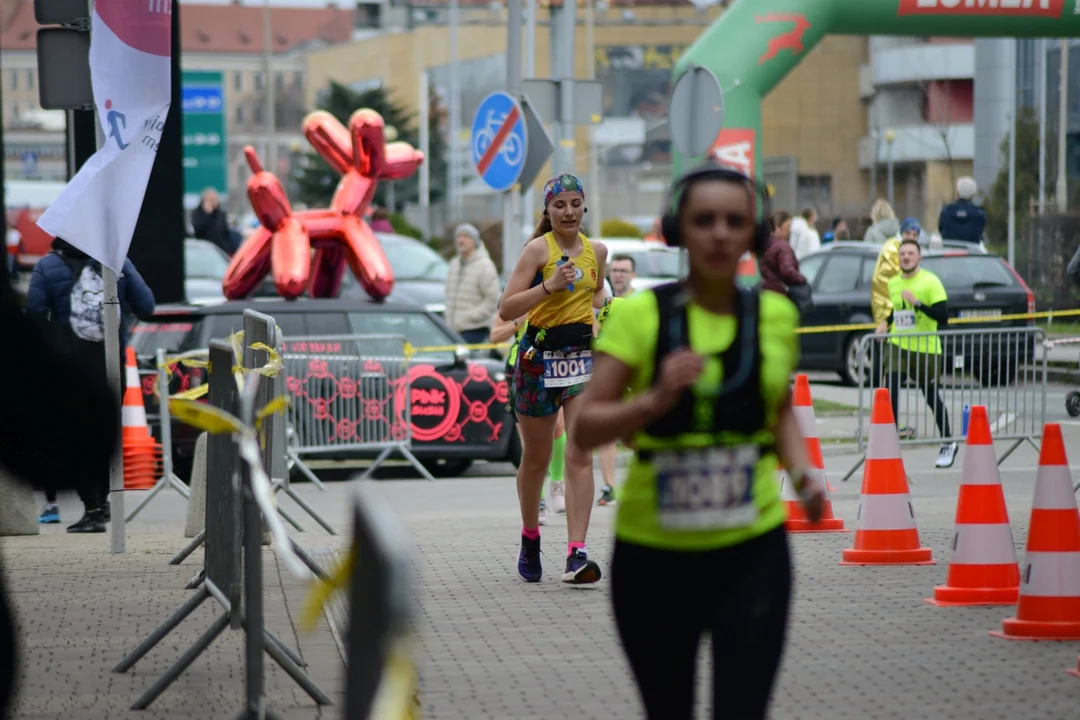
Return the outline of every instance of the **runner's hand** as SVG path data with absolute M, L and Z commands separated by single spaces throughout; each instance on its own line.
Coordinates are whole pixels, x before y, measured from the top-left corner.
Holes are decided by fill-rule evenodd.
M 818 475 L 807 472 L 803 472 L 801 480 L 802 485 L 799 489 L 799 496 L 808 520 L 812 523 L 816 523 L 820 521 L 823 515 L 826 496 L 824 482 Z
M 886 321 L 882 321 L 875 330 L 876 334 L 886 334 L 888 331 L 888 324 Z
M 673 352 L 665 357 L 659 370 L 659 385 L 654 392 L 658 412 L 665 412 L 675 406 L 684 391 L 692 386 L 697 380 L 703 370 L 704 364 L 704 358 L 691 350 L 683 349 Z
M 910 290 L 904 290 L 902 293 L 902 298 L 909 304 L 913 306 L 917 304 L 918 300 Z
M 545 280 L 545 284 L 548 290 L 552 292 L 564 289 L 574 282 L 576 278 L 576 269 L 574 261 L 570 261 L 558 267 L 557 267 L 551 277 Z

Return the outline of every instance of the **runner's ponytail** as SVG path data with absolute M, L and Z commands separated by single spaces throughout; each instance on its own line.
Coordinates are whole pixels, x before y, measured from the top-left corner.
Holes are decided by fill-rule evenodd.
M 549 216 L 545 210 L 539 223 L 530 238 L 530 240 L 546 235 L 548 232 L 552 232 L 553 228 Z

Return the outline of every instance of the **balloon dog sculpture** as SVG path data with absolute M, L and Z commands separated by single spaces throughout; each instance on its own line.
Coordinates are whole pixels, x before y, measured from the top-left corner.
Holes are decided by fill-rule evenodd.
M 359 109 L 350 118 L 348 131 L 327 111 L 309 113 L 303 124 L 304 135 L 315 149 L 341 176 L 329 208 L 293 212 L 281 183 L 274 174 L 264 169 L 251 145 L 243 150 L 253 174 L 247 184 L 248 197 L 261 224 L 232 257 L 223 281 L 223 294 L 229 299 L 245 298 L 258 286 L 269 271 L 279 295 L 293 300 L 307 290 L 312 297 L 336 297 L 342 284 L 346 263 L 369 295 L 378 300 L 386 297 L 392 291 L 394 276 L 380 243 L 363 218 L 375 194 L 378 180 L 400 180 L 412 175 L 425 157 L 406 142 L 385 143 L 383 117 L 371 109 Z

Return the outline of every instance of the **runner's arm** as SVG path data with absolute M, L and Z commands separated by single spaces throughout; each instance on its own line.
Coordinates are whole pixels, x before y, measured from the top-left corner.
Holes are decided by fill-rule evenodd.
M 920 303 L 916 309 L 920 312 L 926 315 L 937 322 L 941 326 L 948 324 L 948 314 L 947 301 L 944 300 L 937 303 L 930 305 Z
M 805 443 L 792 409 L 790 393 L 778 411 L 778 418 L 774 433 L 776 452 L 784 468 L 788 469 L 792 477 L 801 477 L 803 472 L 811 468 L 806 452 Z
M 547 249 L 546 241 L 542 238 L 537 238 L 527 244 L 514 269 L 503 293 L 500 305 L 500 314 L 511 317 L 524 317 L 550 294 L 544 283 L 532 286 L 533 279 L 546 263 Z
M 602 242 L 593 242 L 594 253 L 596 257 L 598 278 L 597 286 L 594 293 L 593 304 L 593 308 L 596 310 L 602 309 L 608 295 L 604 280 L 606 277 L 606 264 L 608 253 L 607 247 Z
M 520 326 L 520 322 L 509 321 L 502 318 L 501 314 L 496 313 L 490 332 L 490 338 L 493 343 L 501 343 L 506 341 L 513 337 L 518 327 Z
M 594 351 L 593 362 L 593 375 L 579 402 L 580 406 L 572 433 L 576 443 L 584 450 L 591 450 L 625 438 L 630 438 L 662 414 L 663 410 L 655 388 L 633 396 L 629 401 L 623 401 L 623 394 L 632 381 L 633 368 L 614 357 L 603 352 Z

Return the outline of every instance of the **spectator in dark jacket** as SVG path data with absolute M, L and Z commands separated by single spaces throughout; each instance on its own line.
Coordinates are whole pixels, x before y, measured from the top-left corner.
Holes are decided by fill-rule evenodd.
M 89 264 L 100 272 L 100 264 L 61 238 L 57 238 L 52 244 L 53 250 L 39 261 L 34 269 L 24 309 L 28 316 L 50 321 L 68 340 L 78 358 L 88 370 L 104 378 L 106 374 L 104 343 L 79 339 L 71 328 L 71 291 L 83 266 Z M 149 319 L 155 311 L 155 300 L 151 291 L 130 260 L 126 260 L 122 274 L 118 281 L 118 295 L 121 307 L 120 350 L 122 358 L 128 341 L 127 321 L 133 316 L 140 319 Z M 109 491 L 109 474 L 107 469 L 97 477 L 97 483 L 90 483 L 79 492 L 85 508 L 83 519 L 68 528 L 69 532 L 104 532 L 106 523 L 111 517 L 107 500 Z M 46 488 L 46 506 L 40 518 L 41 522 L 56 523 L 60 521 L 55 492 Z M 121 371 L 121 392 L 125 384 L 125 374 Z
M 762 280 L 762 289 L 772 290 L 787 296 L 787 287 L 807 284 L 807 279 L 799 272 L 799 265 L 788 239 L 792 217 L 787 212 L 779 211 L 773 214 L 772 223 L 773 235 L 761 259 L 760 267 Z
M 238 232 L 229 227 L 226 213 L 220 206 L 218 194 L 214 188 L 206 188 L 203 192 L 200 205 L 191 212 L 191 224 L 196 238 L 206 240 L 216 245 L 231 256 L 238 249 L 241 239 Z
M 120 404 L 108 389 L 104 375 L 95 373 L 71 353 L 69 345 L 59 340 L 57 329 L 38 319 L 21 313 L 18 298 L 7 278 L 0 272 L 0 323 L 8 347 L 18 351 L 0 353 L 0 376 L 11 380 L 5 389 L 6 412 L 0 412 L 0 462 L 15 478 L 50 490 L 79 489 L 78 485 L 107 472 L 110 458 L 120 435 Z M 15 672 L 19 665 L 16 653 L 15 633 L 3 586 L 3 574 L 0 570 L 0 719 L 7 719 L 12 710 Z
M 986 223 L 986 216 L 983 209 L 974 204 L 973 199 L 977 191 L 976 181 L 970 177 L 961 177 L 956 184 L 957 201 L 943 207 L 939 215 L 938 230 L 942 238 L 948 240 L 959 240 L 981 244 Z

